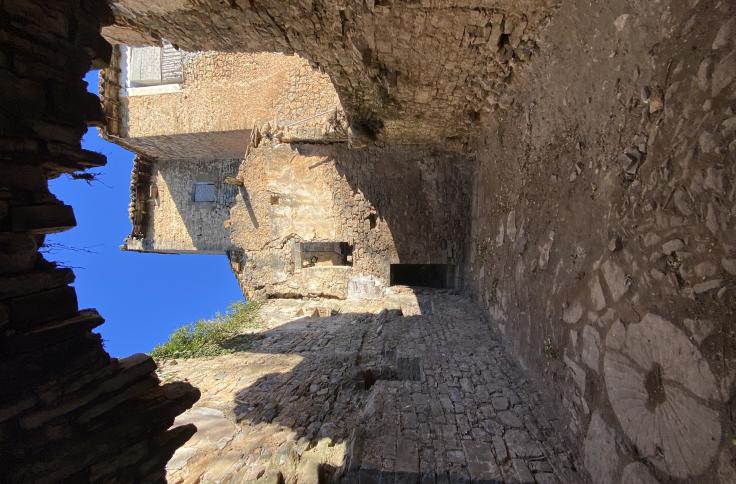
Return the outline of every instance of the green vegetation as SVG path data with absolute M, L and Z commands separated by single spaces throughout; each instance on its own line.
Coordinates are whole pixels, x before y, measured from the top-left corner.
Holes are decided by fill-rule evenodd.
M 546 359 L 551 360 L 560 358 L 560 353 L 558 349 L 554 346 L 550 338 L 546 338 L 544 341 L 544 347 L 543 352 Z
M 168 341 L 154 348 L 151 355 L 154 359 L 189 358 L 221 355 L 245 349 L 257 335 L 242 334 L 245 330 L 263 327 L 258 318 L 259 303 L 238 301 L 231 304 L 223 315 L 218 312 L 213 319 L 202 320 L 182 326 L 172 333 Z

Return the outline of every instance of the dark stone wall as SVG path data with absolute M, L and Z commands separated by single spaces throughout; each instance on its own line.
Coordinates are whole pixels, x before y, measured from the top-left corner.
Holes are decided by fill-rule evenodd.
M 544 48 L 509 94 L 516 100 L 512 110 L 479 138 L 474 184 L 471 246 L 468 250 L 468 285 L 479 304 L 486 307 L 508 350 L 534 374 L 545 378 L 570 416 L 570 430 L 577 436 L 594 482 L 633 482 L 633 476 L 655 475 L 662 482 L 734 482 L 734 381 L 736 377 L 736 140 L 736 82 L 735 12 L 733 2 L 645 2 L 566 0 L 545 32 Z
M 86 0 L 33 1 L 5 0 L 0 4 L 0 470 L 0 482 L 56 482 L 60 481 L 149 482 L 162 481 L 165 463 L 176 448 L 193 434 L 193 427 L 183 427 L 167 431 L 175 417 L 198 399 L 198 392 L 186 383 L 161 385 L 153 372 L 156 364 L 144 354 L 119 360 L 110 357 L 103 349 L 100 336 L 91 331 L 104 321 L 94 309 L 79 310 L 71 270 L 45 260 L 38 250 L 47 234 L 75 227 L 74 211 L 48 192 L 48 178 L 105 164 L 105 157 L 80 148 L 80 139 L 88 125 L 103 122 L 99 99 L 87 92 L 82 77 L 91 67 L 102 68 L 111 54 L 110 46 L 98 35 L 102 24 L 113 21 L 105 2 Z

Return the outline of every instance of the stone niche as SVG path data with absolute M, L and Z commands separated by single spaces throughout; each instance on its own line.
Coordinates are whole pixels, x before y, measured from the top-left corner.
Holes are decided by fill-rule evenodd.
M 346 242 L 304 242 L 294 244 L 294 249 L 295 257 L 294 262 L 296 271 L 305 268 L 319 266 L 353 266 L 353 246 Z
M 454 267 L 446 264 L 390 264 L 390 285 L 402 285 L 428 287 L 444 289 L 453 287 L 454 281 Z

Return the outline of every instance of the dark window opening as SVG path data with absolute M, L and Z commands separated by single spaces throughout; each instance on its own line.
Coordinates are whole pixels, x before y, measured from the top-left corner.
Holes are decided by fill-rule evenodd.
M 372 213 L 368 216 L 370 230 L 371 229 L 373 229 L 376 227 L 377 223 L 377 221 L 376 214 Z
M 279 196 L 277 195 L 270 195 L 270 204 L 273 205 L 278 205 L 279 203 Z
M 327 266 L 353 266 L 353 246 L 345 242 L 307 242 L 301 244 L 301 267 Z
M 390 264 L 390 285 L 396 285 L 419 286 L 435 288 L 446 288 L 451 287 L 449 280 L 450 272 L 447 264 Z

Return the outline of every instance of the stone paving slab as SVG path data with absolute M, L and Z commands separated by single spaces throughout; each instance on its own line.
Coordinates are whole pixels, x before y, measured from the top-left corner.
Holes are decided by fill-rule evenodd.
M 586 482 L 588 477 L 575 471 L 580 467 L 558 430 L 562 427 L 539 392 L 507 358 L 482 315 L 466 298 L 443 291 L 414 291 L 397 289 L 394 294 L 382 301 L 270 300 L 260 312 L 266 327 L 248 348 L 234 354 L 213 358 L 164 362 L 159 371 L 161 379 L 186 379 L 202 390 L 202 397 L 195 407 L 180 417 L 177 423 L 195 423 L 200 430 L 175 455 L 168 467 L 168 482 L 315 482 L 406 483 Z

